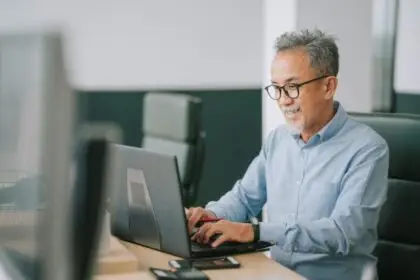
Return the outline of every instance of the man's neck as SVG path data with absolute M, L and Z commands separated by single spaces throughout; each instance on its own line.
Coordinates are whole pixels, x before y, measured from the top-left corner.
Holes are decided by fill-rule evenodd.
M 319 121 L 310 128 L 302 132 L 301 135 L 302 140 L 306 143 L 310 140 L 309 139 L 319 131 L 326 125 L 329 123 L 334 116 L 335 115 L 334 104 L 331 104 L 331 106 L 328 106 L 327 109 L 324 114 L 320 117 Z

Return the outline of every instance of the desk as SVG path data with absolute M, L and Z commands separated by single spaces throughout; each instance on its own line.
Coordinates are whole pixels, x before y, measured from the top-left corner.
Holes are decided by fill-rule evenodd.
M 250 253 L 233 256 L 241 263 L 241 268 L 237 269 L 209 270 L 204 271 L 209 277 L 212 280 L 223 280 L 227 279 L 232 280 L 236 279 L 251 280 L 259 279 L 262 280 L 276 280 L 280 279 L 285 280 L 302 280 L 306 279 L 272 260 L 267 258 L 263 253 Z M 122 274 L 106 275 L 96 276 L 94 280 L 155 280 L 154 276 L 147 271 L 150 266 L 161 268 L 168 268 L 168 261 L 174 259 L 180 259 L 180 258 L 151 249 L 127 242 L 122 242 L 137 258 L 139 272 Z

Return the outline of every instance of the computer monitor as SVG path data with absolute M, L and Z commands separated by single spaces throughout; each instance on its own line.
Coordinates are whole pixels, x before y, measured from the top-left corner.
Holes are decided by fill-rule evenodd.
M 103 190 L 107 155 L 107 141 L 102 138 L 84 139 L 76 143 L 75 135 L 76 127 L 76 93 L 72 92 L 67 79 L 62 42 L 60 33 L 44 31 L 27 32 L 16 32 L 8 34 L 0 33 L 0 279 L 85 279 L 86 274 L 90 272 L 91 259 L 97 243 L 95 236 L 101 224 L 100 215 L 105 195 Z M 88 223 L 84 235 L 76 235 L 82 221 Z M 75 205 L 81 206 L 80 211 L 73 211 Z M 97 191 L 96 197 L 92 194 Z

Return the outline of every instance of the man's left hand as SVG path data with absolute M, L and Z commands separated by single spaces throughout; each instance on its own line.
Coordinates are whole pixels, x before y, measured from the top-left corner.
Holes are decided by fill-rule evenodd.
M 213 223 L 209 222 L 202 225 L 192 237 L 192 239 L 200 243 L 209 243 L 210 237 L 216 234 L 220 235 L 212 244 L 211 243 L 212 247 L 216 247 L 223 243 L 227 241 L 232 241 L 244 243 L 253 241 L 254 237 L 254 233 L 252 225 L 247 223 L 238 223 L 224 220 Z

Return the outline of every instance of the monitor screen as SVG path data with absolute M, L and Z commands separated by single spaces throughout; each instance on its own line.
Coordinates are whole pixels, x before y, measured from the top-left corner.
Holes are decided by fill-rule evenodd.
M 3 37 L 0 41 L 0 212 L 0 243 L 4 252 L 18 268 L 25 278 L 32 279 L 37 278 L 38 268 L 35 264 L 39 254 L 37 246 L 37 238 L 43 206 L 41 191 L 44 187 L 40 178 L 41 158 L 40 158 L 42 134 L 42 105 L 45 97 L 39 85 L 41 66 L 39 44 L 36 40 L 28 40 L 22 37 Z
M 66 191 L 68 193 L 70 165 L 73 104 L 71 94 L 65 86 L 65 72 L 63 68 L 60 40 L 57 35 L 35 34 L 0 34 L 0 273 L 1 279 L 9 279 L 1 273 L 9 273 L 10 279 L 49 279 L 56 272 L 41 265 L 49 262 L 64 273 L 69 270 L 68 255 L 66 251 L 66 233 L 61 229 L 66 221 Z M 54 249 L 44 247 L 48 240 Z M 60 254 L 54 250 L 61 250 Z

